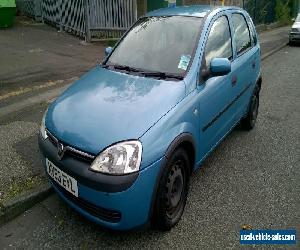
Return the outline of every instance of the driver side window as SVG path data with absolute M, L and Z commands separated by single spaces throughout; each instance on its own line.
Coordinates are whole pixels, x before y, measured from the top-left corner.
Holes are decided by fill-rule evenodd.
M 228 58 L 230 61 L 233 57 L 232 42 L 228 20 L 226 16 L 220 16 L 214 23 L 211 28 L 207 41 L 205 49 L 204 60 L 204 68 L 206 69 L 209 67 L 210 63 L 213 58 Z

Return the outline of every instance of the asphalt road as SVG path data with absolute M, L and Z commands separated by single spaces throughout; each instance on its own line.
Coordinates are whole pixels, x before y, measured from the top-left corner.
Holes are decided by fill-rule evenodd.
M 0 246 L 5 249 L 16 248 L 80 248 L 84 249 L 97 248 L 145 248 L 180 249 L 184 248 L 211 249 L 243 249 L 239 243 L 239 230 L 247 223 L 255 229 L 281 229 L 296 228 L 298 232 L 298 244 L 290 249 L 299 249 L 300 215 L 300 114 L 300 66 L 300 47 L 286 47 L 263 62 L 263 84 L 259 119 L 256 128 L 249 133 L 236 128 L 217 148 L 205 162 L 200 170 L 193 175 L 188 201 L 183 217 L 178 226 L 171 231 L 166 233 L 159 232 L 151 229 L 144 231 L 122 233 L 109 231 L 86 220 L 67 206 L 55 194 L 18 217 L 14 220 L 0 228 Z M 30 109 L 22 113 L 20 122 L 30 127 L 30 123 L 34 123 L 41 115 L 34 115 Z M 36 148 L 33 144 L 29 142 L 27 152 L 22 146 L 16 151 L 23 149 L 23 155 L 30 154 L 30 147 Z M 17 132 L 17 127 L 23 125 L 17 123 L 14 131 L 7 130 L 7 134 Z M 272 249 L 272 246 L 264 246 L 258 249 Z M 290 248 L 285 245 L 283 249 Z
M 0 44 L 1 65 L 0 70 L 0 94 L 7 93 L 13 91 L 19 91 L 21 86 L 23 88 L 29 88 L 51 80 L 61 80 L 81 74 L 94 66 L 98 59 L 103 58 L 104 46 L 100 43 L 92 43 L 88 44 L 81 41 L 76 37 L 58 31 L 52 27 L 42 23 L 37 23 L 30 18 L 17 16 L 14 27 L 7 29 L 1 29 Z

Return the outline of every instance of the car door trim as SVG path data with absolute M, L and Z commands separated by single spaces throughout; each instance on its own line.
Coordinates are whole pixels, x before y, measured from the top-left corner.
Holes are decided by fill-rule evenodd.
M 251 84 L 248 84 L 234 99 L 233 101 L 232 101 L 220 112 L 206 125 L 202 128 L 203 133 L 204 132 L 216 122 L 236 101 L 238 101 L 239 98 L 250 88 Z

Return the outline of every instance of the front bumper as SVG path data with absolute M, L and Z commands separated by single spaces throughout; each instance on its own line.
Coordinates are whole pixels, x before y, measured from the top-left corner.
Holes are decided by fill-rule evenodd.
M 127 230 L 142 226 L 148 222 L 151 214 L 153 197 L 155 192 L 158 177 L 163 159 L 162 158 L 151 165 L 141 170 L 138 175 L 134 179 L 130 178 L 129 184 L 124 185 L 124 182 L 121 186 L 122 190 L 120 191 L 111 190 L 106 180 L 105 187 L 109 188 L 106 190 L 98 190 L 80 182 L 77 177 L 75 168 L 82 168 L 82 165 L 78 165 L 78 159 L 73 159 L 73 164 L 74 168 L 73 173 L 63 166 L 63 162 L 66 162 L 70 156 L 66 156 L 60 163 L 55 153 L 55 148 L 48 139 L 44 140 L 39 135 L 39 145 L 44 157 L 46 157 L 62 170 L 67 173 L 78 181 L 78 198 L 70 194 L 62 188 L 50 177 L 49 178 L 54 188 L 59 195 L 72 207 L 87 218 L 103 226 L 117 230 Z M 106 175 L 110 181 L 111 176 Z M 115 178 L 119 178 L 119 176 L 114 176 Z M 101 183 L 98 183 L 101 188 Z M 99 178 L 102 179 L 103 175 Z M 98 181 L 94 179 L 93 181 Z

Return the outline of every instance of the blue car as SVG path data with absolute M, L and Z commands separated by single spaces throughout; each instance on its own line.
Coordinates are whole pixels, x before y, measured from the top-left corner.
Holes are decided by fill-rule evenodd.
M 191 173 L 200 167 L 202 162 L 232 129 L 239 124 L 249 131 L 254 127 L 257 119 L 259 104 L 259 95 L 262 83 L 260 49 L 254 24 L 248 14 L 240 8 L 230 7 L 193 6 L 161 9 L 150 13 L 138 20 L 120 40 L 115 47 L 106 49 L 106 57 L 101 65 L 98 65 L 73 84 L 50 105 L 43 118 L 39 135 L 39 145 L 44 158 L 46 172 L 56 192 L 72 207 L 87 218 L 105 227 L 117 230 L 127 230 L 151 224 L 162 230 L 169 230 L 178 223 L 183 213 L 187 198 Z

